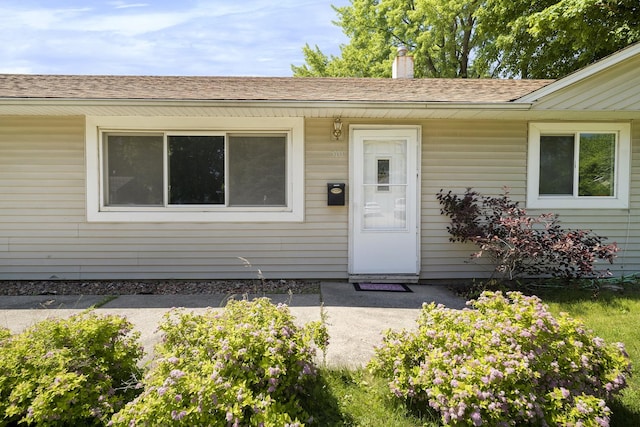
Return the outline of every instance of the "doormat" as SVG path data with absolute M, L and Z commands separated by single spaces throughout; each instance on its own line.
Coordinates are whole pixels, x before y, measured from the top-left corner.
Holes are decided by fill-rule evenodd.
M 354 283 L 355 291 L 370 291 L 393 292 L 412 292 L 410 288 L 406 284 L 384 283 Z

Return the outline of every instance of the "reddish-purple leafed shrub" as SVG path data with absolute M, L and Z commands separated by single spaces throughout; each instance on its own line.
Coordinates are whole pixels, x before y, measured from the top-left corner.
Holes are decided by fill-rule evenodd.
M 471 256 L 477 258 L 486 254 L 495 266 L 495 271 L 509 280 L 520 277 L 550 276 L 568 279 L 600 276 L 607 273 L 596 269 L 596 260 L 604 260 L 612 263 L 618 249 L 615 243 L 605 244 L 606 239 L 588 230 L 572 230 L 562 228 L 557 214 L 547 213 L 531 216 L 515 202 L 510 199 L 508 191 L 500 196 L 483 196 L 469 188 L 462 196 L 441 190 L 436 196 L 441 205 L 441 213 L 452 220 L 446 230 L 451 234 L 450 242 L 473 242 L 480 249 Z

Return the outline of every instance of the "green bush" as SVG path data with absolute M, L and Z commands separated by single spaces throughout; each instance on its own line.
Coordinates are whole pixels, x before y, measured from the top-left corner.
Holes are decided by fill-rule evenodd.
M 478 300 L 469 303 L 475 310 L 454 310 L 432 304 L 423 306 L 415 333 L 388 332 L 370 364 L 371 370 L 389 379 L 392 392 L 397 396 L 436 409 L 445 425 L 581 425 L 585 426 L 608 425 L 610 412 L 604 401 L 624 387 L 631 368 L 622 344 L 606 345 L 602 339 L 596 337 L 579 322 L 564 315 L 554 318 L 537 297 L 527 297 L 517 292 L 503 293 L 484 292 Z
M 0 345 L 2 345 L 2 341 L 10 337 L 11 335 L 11 333 L 9 329 L 0 327 Z
M 209 311 L 201 315 L 180 311 L 168 313 L 160 328 L 163 334 L 162 342 L 156 347 L 156 357 L 144 381 L 145 388 L 142 394 L 112 418 L 112 425 L 190 425 L 224 426 L 233 425 L 272 426 L 299 425 L 310 420 L 304 404 L 316 374 L 316 368 L 313 362 L 315 348 L 311 345 L 314 338 L 320 347 L 326 346 L 326 329 L 316 321 L 301 329 L 296 326 L 287 306 L 281 305 L 275 306 L 266 298 L 251 301 L 230 301 L 222 312 Z
M 66 319 L 51 319 L 40 322 L 22 333 L 6 338 L 0 346 L 0 414 L 3 414 L 0 425 L 12 424 L 63 425 L 103 425 L 116 412 L 137 394 L 136 378 L 141 376 L 137 364 L 142 354 L 137 334 L 132 333 L 132 325 L 123 318 L 115 316 L 99 316 L 89 311 Z

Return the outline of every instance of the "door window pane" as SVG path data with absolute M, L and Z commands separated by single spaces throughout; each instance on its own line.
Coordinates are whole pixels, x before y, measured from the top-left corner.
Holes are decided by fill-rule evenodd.
M 390 159 L 378 159 L 377 164 L 378 184 L 388 184 L 389 182 L 390 163 Z M 380 185 L 377 187 L 378 191 L 389 191 L 389 186 L 385 185 Z
M 383 192 L 377 191 L 376 187 L 368 186 L 364 188 L 364 218 L 363 222 L 365 230 L 373 230 L 377 229 L 384 230 L 402 230 L 406 229 L 406 185 L 396 185 L 390 187 L 388 191 Z
M 104 192 L 105 206 L 163 206 L 163 135 L 128 135 L 106 134 L 105 164 L 106 188 Z
M 367 140 L 363 142 L 364 158 L 364 184 L 407 184 L 406 167 L 406 141 L 398 140 Z M 382 183 L 381 179 L 387 181 Z
M 614 196 L 615 153 L 615 134 L 591 134 L 582 133 L 580 137 L 579 172 L 579 196 Z
M 363 176 L 363 226 L 365 230 L 406 230 L 406 205 L 407 177 L 406 140 L 364 140 L 363 145 L 364 153 Z
M 286 206 L 286 135 L 261 136 L 253 135 L 249 136 L 231 135 L 229 139 L 228 153 L 229 161 L 229 206 Z
M 573 195 L 573 189 L 574 141 L 575 137 L 573 135 L 542 135 L 540 138 L 540 157 L 539 190 L 539 195 Z
M 169 203 L 178 205 L 185 204 L 225 204 L 224 186 L 225 171 L 224 166 L 224 136 L 168 136 L 168 147 Z

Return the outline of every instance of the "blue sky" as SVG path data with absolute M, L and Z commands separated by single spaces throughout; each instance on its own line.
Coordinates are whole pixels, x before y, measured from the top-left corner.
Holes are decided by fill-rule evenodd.
M 348 42 L 340 28 L 331 23 L 338 18 L 330 5 L 343 6 L 350 4 L 348 0 L 110 0 L 75 1 L 71 0 L 0 0 L 0 73 L 57 74 L 206 75 L 229 76 L 292 76 L 290 65 L 303 65 L 302 47 L 306 44 L 317 45 L 327 54 L 339 54 L 339 45 Z

